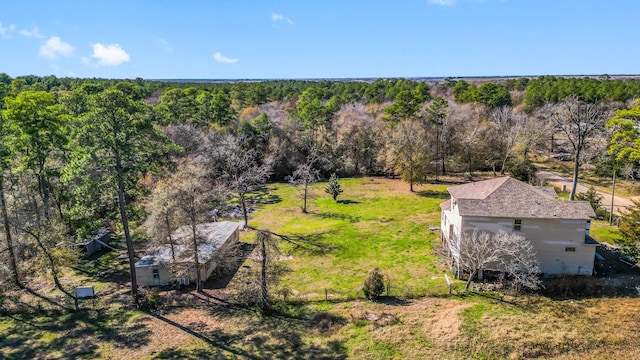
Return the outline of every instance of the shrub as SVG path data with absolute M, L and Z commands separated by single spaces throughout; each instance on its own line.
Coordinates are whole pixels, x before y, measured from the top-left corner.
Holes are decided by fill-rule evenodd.
M 366 298 L 370 300 L 375 300 L 381 296 L 384 291 L 384 277 L 380 272 L 379 268 L 374 268 L 369 274 L 365 281 L 363 290 Z
M 343 192 L 343 190 L 340 185 L 337 177 L 335 173 L 333 174 L 332 174 L 329 180 L 327 187 L 325 188 L 325 192 L 331 195 L 332 195 L 334 201 L 336 201 L 339 194 Z
M 524 158 L 516 162 L 510 166 L 509 171 L 510 175 L 514 178 L 526 182 L 532 182 L 535 178 L 536 169 L 532 162 L 528 158 Z

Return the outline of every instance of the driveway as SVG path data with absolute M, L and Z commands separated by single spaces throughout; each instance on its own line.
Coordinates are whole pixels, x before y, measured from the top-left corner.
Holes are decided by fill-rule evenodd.
M 542 169 L 538 169 L 537 174 L 538 178 L 543 179 L 549 183 L 557 186 L 561 188 L 565 185 L 567 191 L 571 191 L 572 179 L 551 171 Z M 613 200 L 615 214 L 621 214 L 626 207 L 633 206 L 633 201 L 629 198 L 616 195 Z M 601 202 L 603 207 L 609 210 L 611 209 L 611 202 L 612 198 L 611 193 L 603 192 L 597 190 L 597 193 L 602 196 Z M 578 183 L 576 191 L 579 193 L 583 193 L 587 191 L 589 187 Z

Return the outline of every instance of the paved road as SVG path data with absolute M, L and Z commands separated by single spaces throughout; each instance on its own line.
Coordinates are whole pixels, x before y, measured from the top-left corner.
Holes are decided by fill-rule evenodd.
M 557 173 L 542 169 L 538 169 L 537 173 L 538 177 L 544 179 L 548 182 L 561 188 L 565 185 L 567 191 L 571 191 L 572 179 L 561 175 Z M 613 200 L 614 206 L 614 214 L 620 214 L 628 206 L 633 206 L 633 201 L 629 198 L 616 195 Z M 602 197 L 602 206 L 610 210 L 611 206 L 611 193 L 597 191 Z M 586 192 L 589 187 L 578 183 L 577 188 L 577 193 Z M 636 199 L 639 197 L 634 197 L 632 198 Z

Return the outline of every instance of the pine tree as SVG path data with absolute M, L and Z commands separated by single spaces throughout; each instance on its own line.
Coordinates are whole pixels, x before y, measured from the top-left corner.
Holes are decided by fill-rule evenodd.
M 634 201 L 634 206 L 629 208 L 629 209 L 623 216 L 620 225 L 621 240 L 620 241 L 625 251 L 630 255 L 636 257 L 640 256 L 640 202 Z
M 332 195 L 334 201 L 336 201 L 338 196 L 338 195 L 344 191 L 341 187 L 339 183 L 338 178 L 335 173 L 333 174 L 332 174 L 329 180 L 327 187 L 325 188 L 325 192 L 331 195 Z

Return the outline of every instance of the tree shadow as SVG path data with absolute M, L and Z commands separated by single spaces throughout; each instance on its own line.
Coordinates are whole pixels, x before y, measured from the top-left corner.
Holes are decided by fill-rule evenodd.
M 298 234 L 294 233 L 289 235 L 276 233 L 271 231 L 268 231 L 271 235 L 293 246 L 294 250 L 298 250 L 300 249 L 308 252 L 313 255 L 325 254 L 336 249 L 335 245 L 324 243 L 324 238 L 329 234 L 333 233 L 333 231 L 328 231 L 311 234 Z M 263 231 L 258 229 L 254 230 Z
M 347 221 L 351 223 L 356 223 L 360 222 L 361 218 L 357 216 L 354 216 L 346 214 L 338 213 L 327 212 L 321 213 L 310 212 L 311 215 L 324 219 L 333 219 Z
M 227 287 L 229 283 L 234 277 L 239 269 L 246 260 L 251 254 L 253 250 L 256 246 L 256 244 L 253 244 L 241 242 L 239 248 L 241 252 L 241 256 L 233 259 L 232 263 L 228 264 L 218 276 L 211 277 L 204 283 L 204 288 L 209 289 L 223 289 Z
M 416 193 L 416 194 L 423 197 L 441 199 L 448 199 L 451 197 L 447 190 L 443 190 L 445 191 L 426 190 L 422 190 L 417 192 Z
M 269 315 L 263 315 L 246 308 L 236 307 L 231 308 L 227 307 L 211 308 L 212 315 L 228 318 L 241 318 L 244 326 L 232 334 L 225 334 L 218 330 L 211 331 L 208 336 L 224 343 L 228 347 L 236 348 L 240 347 L 254 359 L 347 359 L 347 350 L 345 344 L 339 341 L 314 342 L 306 341 L 305 337 L 310 336 L 317 338 L 328 338 L 335 332 L 348 323 L 346 318 L 322 311 L 308 311 L 305 306 L 298 306 L 294 308 L 276 308 Z
M 50 305 L 66 311 L 69 312 L 73 311 L 73 309 L 68 307 L 61 303 L 56 301 L 53 299 L 43 295 L 30 288 L 24 285 L 23 289 L 24 291 L 41 300 L 42 300 Z
M 107 250 L 102 250 L 85 259 L 80 260 L 78 263 L 71 267 L 77 274 L 81 274 L 92 278 L 92 280 L 104 283 L 111 283 L 126 284 L 130 279 L 130 275 L 126 269 L 126 263 L 119 260 L 118 257 L 119 252 Z
M 278 195 L 272 194 L 272 189 L 267 186 L 262 186 L 256 190 L 252 192 L 247 194 L 246 197 L 248 203 L 253 205 L 257 205 L 274 204 L 282 202 L 282 198 Z
M 409 305 L 409 302 L 401 298 L 394 296 L 382 296 L 376 300 L 377 303 L 381 303 L 386 305 L 397 306 L 405 306 Z
M 235 346 L 234 342 L 234 337 L 231 336 L 218 329 L 211 331 L 205 331 L 201 325 L 199 331 L 194 330 L 189 327 L 171 320 L 159 314 L 152 312 L 147 313 L 153 317 L 177 328 L 205 342 L 210 346 L 234 355 L 235 357 L 240 356 L 249 359 L 259 359 L 259 358 L 246 351 L 241 348 Z M 161 355 L 165 358 L 170 355 L 169 351 L 176 351 L 174 350 L 170 350 L 163 355 Z M 198 327 L 197 323 L 189 325 L 192 327 Z
M 343 200 L 338 200 L 337 203 L 342 204 L 347 204 L 345 205 L 352 204 L 361 204 L 359 203 L 361 202 L 352 200 L 345 199 Z
M 40 311 L 22 312 L 7 315 L 13 320 L 0 335 L 0 348 L 11 351 L 3 353 L 10 358 L 51 358 L 54 353 L 56 358 L 66 359 L 77 358 L 98 358 L 99 343 L 107 343 L 114 347 L 121 348 L 137 348 L 148 344 L 151 332 L 147 325 L 149 318 L 139 317 L 131 318 L 132 313 L 123 311 L 113 312 L 89 311 L 81 311 L 74 313 L 66 313 L 58 311 Z

